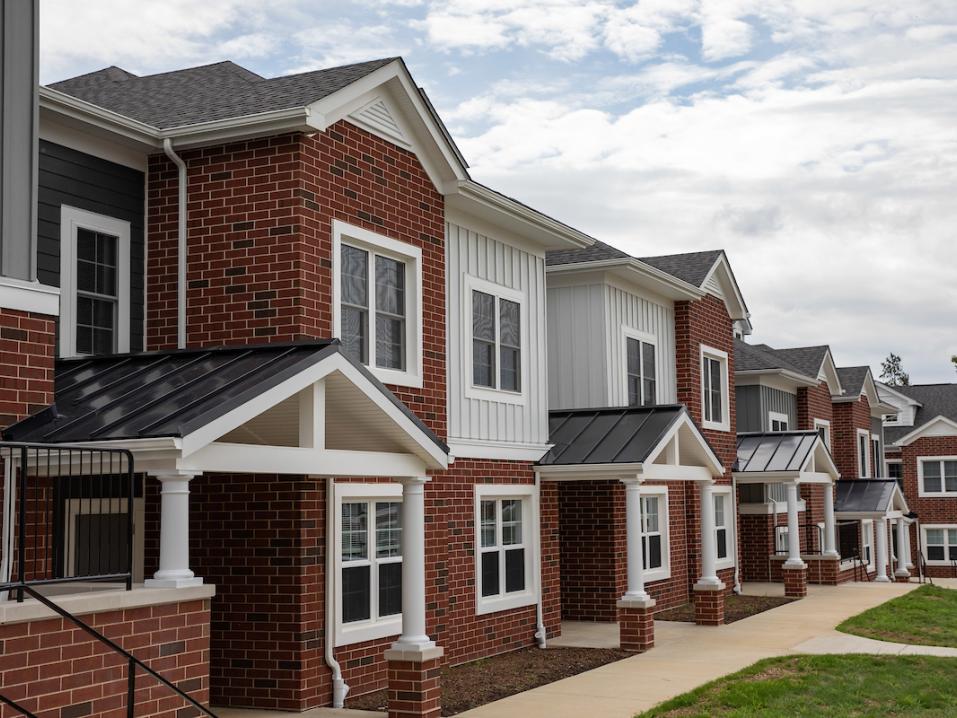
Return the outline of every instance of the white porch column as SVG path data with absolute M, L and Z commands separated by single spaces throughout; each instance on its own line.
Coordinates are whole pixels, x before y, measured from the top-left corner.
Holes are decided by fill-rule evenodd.
M 714 481 L 705 481 L 700 484 L 700 519 L 702 554 L 701 561 L 701 576 L 696 584 L 703 586 L 720 586 L 721 582 L 716 573 L 716 541 L 714 507 Z
M 823 552 L 825 556 L 836 557 L 839 555 L 836 547 L 836 524 L 834 510 L 834 498 L 833 494 L 834 488 L 832 484 L 826 484 L 824 487 L 824 539 L 825 543 Z
M 800 529 L 798 521 L 798 482 L 792 481 L 786 484 L 788 530 L 788 557 L 782 567 L 786 569 L 804 569 L 806 565 L 801 558 L 800 549 Z
M 632 599 L 647 600 L 650 596 L 645 592 L 643 573 L 642 517 L 640 491 L 640 481 L 636 479 L 622 480 L 625 487 L 626 509 L 627 559 L 627 589 L 622 599 L 627 600 Z
M 162 483 L 161 497 L 160 551 L 159 568 L 152 579 L 144 580 L 147 587 L 176 588 L 203 584 L 203 579 L 195 576 L 189 565 L 189 482 L 197 474 L 176 472 L 154 474 L 154 477 Z
M 909 570 L 915 568 L 915 565 L 912 560 L 910 533 L 911 520 L 904 519 L 905 529 L 904 527 L 905 550 L 904 557 L 905 555 L 905 567 Z
M 889 582 L 890 580 L 887 574 L 888 554 L 888 541 L 887 522 L 885 518 L 880 518 L 874 522 L 876 530 L 876 547 L 877 561 L 875 582 Z
M 393 651 L 418 653 L 435 648 L 435 642 L 430 640 L 426 632 L 425 559 L 425 522 L 424 487 L 428 479 L 424 477 L 401 478 L 403 490 L 401 511 L 402 527 L 401 541 L 402 553 L 402 629 L 400 637 L 392 646 Z
M 895 572 L 895 576 L 903 578 L 909 578 L 910 574 L 908 570 L 909 560 L 909 541 L 907 523 L 906 518 L 900 517 L 896 521 L 897 533 L 897 568 Z

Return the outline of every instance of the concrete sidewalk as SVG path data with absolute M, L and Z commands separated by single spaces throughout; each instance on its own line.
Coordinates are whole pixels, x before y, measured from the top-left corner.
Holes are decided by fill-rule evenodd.
M 701 627 L 686 623 L 656 622 L 656 647 L 647 653 L 629 658 L 465 712 L 460 715 L 473 718 L 629 718 L 657 704 L 712 680 L 746 667 L 763 658 L 805 652 L 807 647 L 823 652 L 828 648 L 840 648 L 832 642 L 835 636 L 854 638 L 835 632 L 834 628 L 845 619 L 917 588 L 917 584 L 850 583 L 836 587 L 810 586 L 807 598 L 728 625 L 716 627 Z M 618 638 L 612 624 L 592 624 L 595 642 L 589 645 L 607 645 L 609 637 Z M 587 644 L 586 627 L 578 625 L 568 643 Z M 757 594 L 774 590 L 760 585 L 751 589 Z M 852 647 L 882 643 L 862 639 Z

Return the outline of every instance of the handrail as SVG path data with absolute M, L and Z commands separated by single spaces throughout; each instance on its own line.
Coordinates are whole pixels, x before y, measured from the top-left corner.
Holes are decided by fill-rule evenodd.
M 924 582 L 934 585 L 932 577 L 928 574 L 928 565 L 922 549 L 918 549 L 918 558 L 920 565 L 920 571 L 919 582 L 923 584 Z
M 37 591 L 29 584 L 5 584 L 0 587 L 1 592 L 12 588 L 21 589 L 46 607 L 68 620 L 100 642 L 127 659 L 128 668 L 127 717 L 133 718 L 135 705 L 134 700 L 135 691 L 136 669 L 138 667 L 171 690 L 194 707 L 211 718 L 218 718 L 215 714 L 163 676 L 132 654 L 80 619 L 48 599 Z M 9 700 L 0 695 L 7 702 L 12 704 Z M 33 714 L 25 713 L 29 718 Z
M 16 702 L 0 693 L 0 701 L 10 706 L 15 710 L 19 712 L 28 718 L 37 718 L 34 714 L 24 708 Z

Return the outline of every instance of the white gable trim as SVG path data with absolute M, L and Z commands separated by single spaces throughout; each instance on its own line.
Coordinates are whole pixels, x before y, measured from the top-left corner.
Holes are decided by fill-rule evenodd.
M 755 483 L 778 482 L 791 480 L 800 483 L 828 484 L 838 480 L 841 476 L 829 451 L 823 441 L 818 434 L 811 450 L 798 470 L 784 471 L 756 471 L 734 472 L 733 477 L 737 483 Z
M 832 396 L 839 396 L 845 392 L 841 384 L 835 363 L 830 349 L 828 347 L 818 373 L 817 379 L 826 383 L 829 391 Z
M 923 437 L 942 436 L 957 436 L 957 422 L 943 415 L 939 415 L 926 422 L 908 434 L 893 442 L 893 446 L 905 446 Z
M 726 305 L 731 320 L 750 320 L 750 315 L 726 255 L 722 252 L 700 286 L 706 289 L 711 285 L 716 285 L 721 288 L 721 293 L 709 292 L 723 300 Z

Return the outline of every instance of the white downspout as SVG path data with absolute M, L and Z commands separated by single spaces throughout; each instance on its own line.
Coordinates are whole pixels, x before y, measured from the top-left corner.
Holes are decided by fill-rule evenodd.
M 542 560 L 541 551 L 541 506 L 540 491 L 541 485 L 539 472 L 535 471 L 534 516 L 534 554 L 536 558 L 535 565 L 537 591 L 536 614 L 537 623 L 535 636 L 539 649 L 546 649 L 546 631 L 543 616 L 543 593 L 541 564 Z
M 734 519 L 735 531 L 733 536 L 734 566 L 734 585 L 732 590 L 736 595 L 740 595 L 742 590 L 740 580 L 739 557 L 739 533 L 740 529 L 739 516 L 737 497 L 737 488 L 736 479 L 732 478 L 732 509 L 734 512 Z
M 9 583 L 12 576 L 12 555 L 15 515 L 14 517 L 16 501 L 15 493 L 16 489 L 13 477 L 13 460 L 8 456 L 4 460 L 4 488 L 2 536 L 2 558 L 0 558 L 0 583 Z M 1 592 L 0 597 L 0 602 L 6 601 L 8 597 L 8 592 Z
M 326 485 L 326 502 L 327 506 L 326 529 L 326 571 L 325 594 L 326 618 L 325 643 L 325 661 L 332 671 L 333 703 L 333 708 L 342 710 L 349 688 L 342 676 L 341 668 L 334 655 L 335 643 L 335 598 L 336 594 L 335 573 L 335 510 L 334 487 L 335 482 L 334 478 L 328 478 Z
M 186 347 L 186 288 L 187 254 L 187 171 L 185 163 L 175 152 L 170 138 L 164 138 L 163 143 L 164 154 L 178 167 L 178 259 L 177 282 L 177 347 L 182 349 Z

